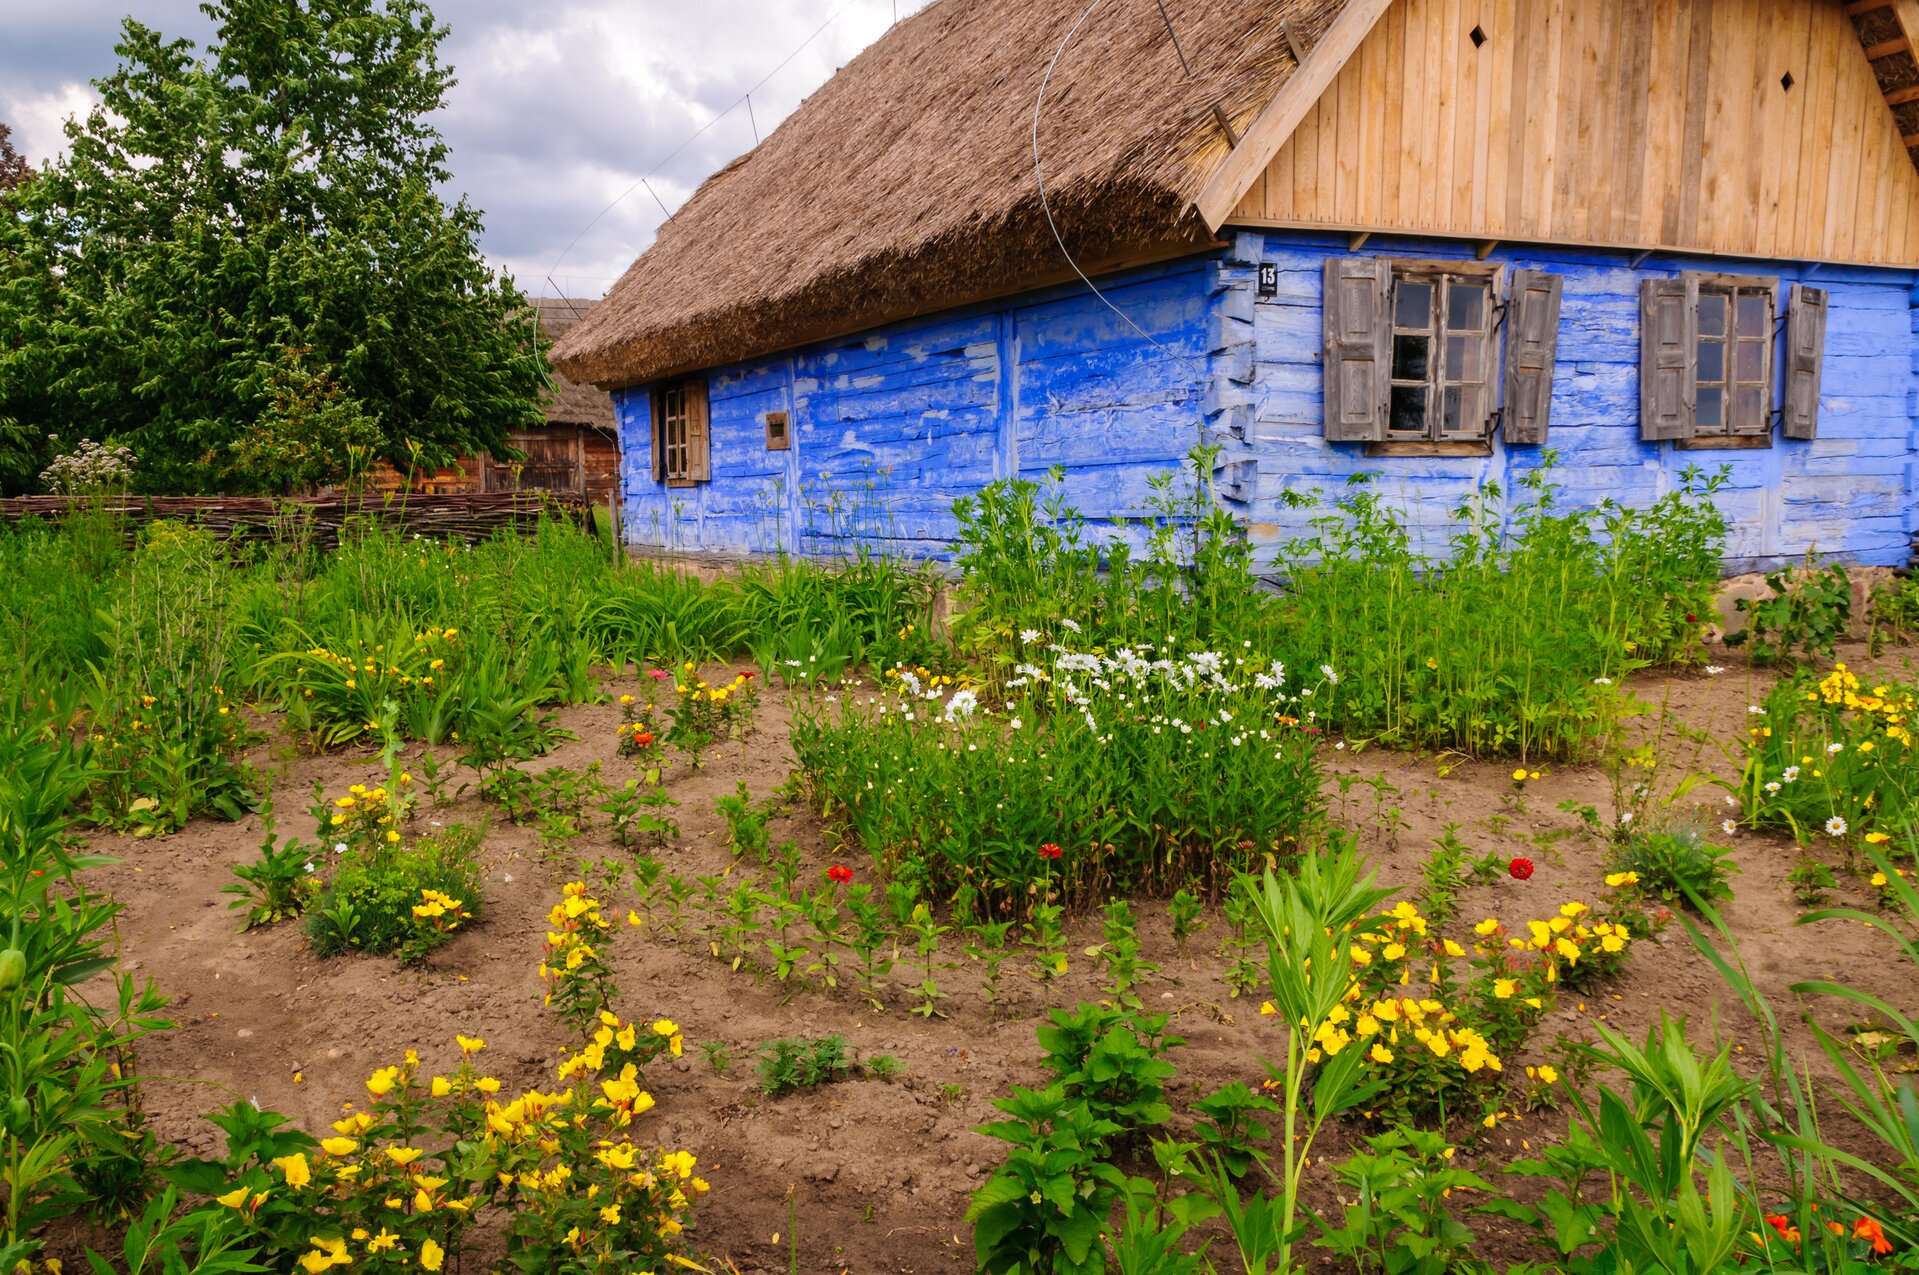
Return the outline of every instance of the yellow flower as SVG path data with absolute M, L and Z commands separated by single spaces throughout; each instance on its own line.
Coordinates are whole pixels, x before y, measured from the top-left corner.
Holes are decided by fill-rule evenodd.
M 321 1140 L 320 1146 L 328 1154 L 334 1156 L 342 1156 L 350 1154 L 357 1148 L 358 1144 L 354 1138 L 340 1136 Z
M 1375 1042 L 1368 1054 L 1374 1062 L 1384 1064 L 1392 1062 L 1394 1058 L 1392 1051 L 1386 1047 L 1383 1042 Z
M 310 1167 L 304 1153 L 296 1153 L 292 1155 L 273 1159 L 272 1163 L 281 1170 L 289 1186 L 297 1188 L 307 1185 L 311 1179 Z
M 1882 844 L 1891 840 L 1889 834 L 1875 831 L 1866 834 L 1864 840 L 1870 844 Z
M 420 1267 L 430 1272 L 438 1272 L 442 1267 L 444 1259 L 444 1252 L 440 1245 L 429 1237 L 422 1242 L 419 1254 Z
M 619 1223 L 621 1214 L 619 1205 L 615 1204 L 603 1207 L 599 1211 L 600 1220 L 609 1225 Z
M 1555 1068 L 1550 1065 L 1541 1065 L 1537 1070 L 1537 1077 L 1543 1083 L 1549 1085 L 1557 1083 L 1559 1076 Z
M 399 1068 L 390 1066 L 375 1071 L 366 1082 L 366 1088 L 375 1098 L 383 1096 L 390 1091 L 399 1073 Z
M 430 1085 L 430 1092 L 433 1097 L 446 1097 L 452 1093 L 453 1086 L 447 1077 L 436 1075 L 431 1078 Z
M 1528 776 L 1528 772 L 1523 766 L 1514 770 L 1512 774 L 1512 779 L 1516 782 L 1523 782 L 1527 780 Z
M 407 1166 L 418 1160 L 423 1153 L 422 1149 L 409 1147 L 389 1147 L 385 1149 L 386 1154 L 393 1163 L 402 1167 Z
M 223 1195 L 215 1197 L 217 1203 L 229 1208 L 239 1209 L 244 1207 L 250 1189 L 243 1185 Z
M 1494 991 L 1496 998 L 1503 999 L 1511 998 L 1515 993 L 1517 988 L 1517 980 L 1510 978 L 1496 978 L 1494 985 Z
M 1885 873 L 1880 871 L 1875 871 L 1869 879 L 1869 883 L 1876 888 L 1884 888 L 1889 884 L 1889 880 Z
M 1493 918 L 1487 918 L 1476 925 L 1474 929 L 1476 934 L 1483 937 L 1492 935 L 1499 927 L 1499 922 Z
M 1402 944 L 1395 942 L 1386 945 L 1382 950 L 1381 955 L 1386 961 L 1397 961 L 1405 955 L 1406 950 Z
M 483 1039 L 456 1035 L 456 1043 L 459 1047 L 464 1057 L 471 1057 L 486 1047 Z
M 1610 888 L 1635 885 L 1640 881 L 1637 872 L 1625 871 L 1610 874 L 1605 877 L 1605 884 Z

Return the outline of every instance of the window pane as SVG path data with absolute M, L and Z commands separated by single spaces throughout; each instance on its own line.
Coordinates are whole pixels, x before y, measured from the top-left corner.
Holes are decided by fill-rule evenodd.
M 1737 330 L 1739 335 L 1747 337 L 1763 337 L 1767 335 L 1769 301 L 1763 294 L 1742 292 L 1737 299 Z
M 1725 381 L 1725 346 L 1723 342 L 1703 339 L 1697 343 L 1697 377 L 1700 382 L 1721 382 Z
M 1744 432 L 1762 432 L 1766 423 L 1763 411 L 1761 386 L 1738 386 L 1733 391 L 1730 425 L 1733 430 Z
M 1727 298 L 1722 295 L 1707 294 L 1700 297 L 1698 315 L 1698 331 L 1700 336 L 1723 336 L 1726 331 L 1726 312 Z
M 1735 379 L 1744 382 L 1757 383 L 1763 380 L 1764 346 L 1763 342 L 1742 340 L 1737 343 L 1735 362 Z
M 1480 409 L 1481 388 L 1477 386 L 1452 386 L 1444 391 L 1444 413 L 1442 425 L 1444 433 L 1477 435 L 1482 431 L 1483 415 Z
M 1446 356 L 1444 373 L 1447 380 L 1457 382 L 1477 382 L 1484 379 L 1481 371 L 1483 342 L 1479 336 L 1447 336 L 1446 341 Z
M 1483 284 L 1467 284 L 1455 282 L 1448 285 L 1448 308 L 1446 324 L 1449 329 L 1457 331 L 1476 331 L 1484 328 L 1486 289 Z
M 1699 433 L 1719 433 L 1724 431 L 1723 390 L 1719 388 L 1709 388 L 1701 386 L 1697 392 L 1696 422 Z
M 1391 391 L 1389 428 L 1393 431 L 1423 434 L 1426 430 L 1426 410 L 1427 390 L 1422 387 L 1394 386 Z
M 1400 280 L 1395 283 L 1394 326 L 1405 328 L 1424 329 L 1431 327 L 1433 289 L 1432 284 L 1409 280 Z
M 1427 336 L 1401 335 L 1394 336 L 1394 354 L 1391 376 L 1393 380 L 1425 380 L 1428 376 L 1431 339 Z

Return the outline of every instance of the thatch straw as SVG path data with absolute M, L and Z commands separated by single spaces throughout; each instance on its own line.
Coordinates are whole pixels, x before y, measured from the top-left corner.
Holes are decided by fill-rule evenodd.
M 558 343 L 553 360 L 565 375 L 610 388 L 744 358 L 1057 278 L 1065 265 L 1041 211 L 1034 180 L 1029 130 L 1036 90 L 1061 38 L 1084 11 L 1082 0 L 937 0 L 855 58 L 752 151 L 708 179 L 602 301 Z M 1099 262 L 1206 240 L 1189 203 L 1228 145 L 1213 113 L 1217 103 L 1242 130 L 1295 67 L 1281 24 L 1304 51 L 1316 43 L 1346 0 L 1163 0 L 1193 76 L 1188 79 L 1155 0 L 1103 0 L 1061 58 L 1048 88 L 1038 139 L 1053 211 L 1076 258 Z

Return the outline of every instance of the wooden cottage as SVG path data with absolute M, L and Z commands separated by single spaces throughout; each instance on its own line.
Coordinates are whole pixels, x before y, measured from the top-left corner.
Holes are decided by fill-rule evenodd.
M 603 505 L 613 500 L 619 477 L 619 440 L 612 400 L 601 390 L 559 374 L 541 398 L 545 421 L 538 427 L 508 432 L 507 442 L 522 458 L 517 460 L 497 459 L 488 454 L 461 457 L 457 463 L 418 480 L 419 489 L 430 493 L 546 491 Z M 531 298 L 543 336 L 555 341 L 587 313 L 591 302 L 577 299 Z M 381 464 L 377 485 L 396 490 L 404 480 L 389 466 Z
M 1919 356 L 1919 3 L 1902 0 L 1164 0 L 986 0 L 936 0 L 848 64 L 760 145 L 710 178 L 554 354 L 566 375 L 612 390 L 622 435 L 625 524 L 636 542 L 713 550 L 826 552 L 849 543 L 938 554 L 953 541 L 952 500 L 996 478 L 1063 470 L 1067 498 L 1094 519 L 1142 513 L 1150 481 L 1203 441 L 1220 445 L 1216 492 L 1262 544 L 1300 535 L 1303 516 L 1283 497 L 1367 472 L 1437 550 L 1460 497 L 1496 484 L 1507 493 L 1552 450 L 1569 500 L 1650 502 L 1694 464 L 1731 471 L 1719 501 L 1734 522 L 1728 570 L 1773 564 L 1813 550 L 1868 564 L 1904 562 L 1914 525 L 1915 356 Z

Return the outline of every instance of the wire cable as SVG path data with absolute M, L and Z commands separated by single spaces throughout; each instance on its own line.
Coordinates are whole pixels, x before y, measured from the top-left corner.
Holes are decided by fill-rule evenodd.
M 1057 64 L 1071 41 L 1104 0 L 1091 0 L 1080 17 L 1062 38 L 1046 68 L 1037 93 L 1031 123 L 1031 145 L 1033 169 L 1042 209 L 1060 252 L 1076 275 L 1097 298 L 1145 341 L 1161 352 L 1202 373 L 1206 369 L 1193 359 L 1165 345 L 1147 332 L 1099 289 L 1079 265 L 1068 248 L 1051 209 L 1042 168 L 1038 133 L 1045 94 Z M 1180 56 L 1184 66 L 1183 51 Z
M 546 273 L 547 282 L 552 283 L 552 276 L 572 250 L 601 219 L 635 190 L 645 184 L 670 220 L 673 215 L 647 183 L 647 178 L 656 174 L 721 120 L 736 109 L 789 64 L 858 0 L 845 0 L 803 41 L 756 83 L 731 104 L 708 120 L 604 207 L 576 234 Z

